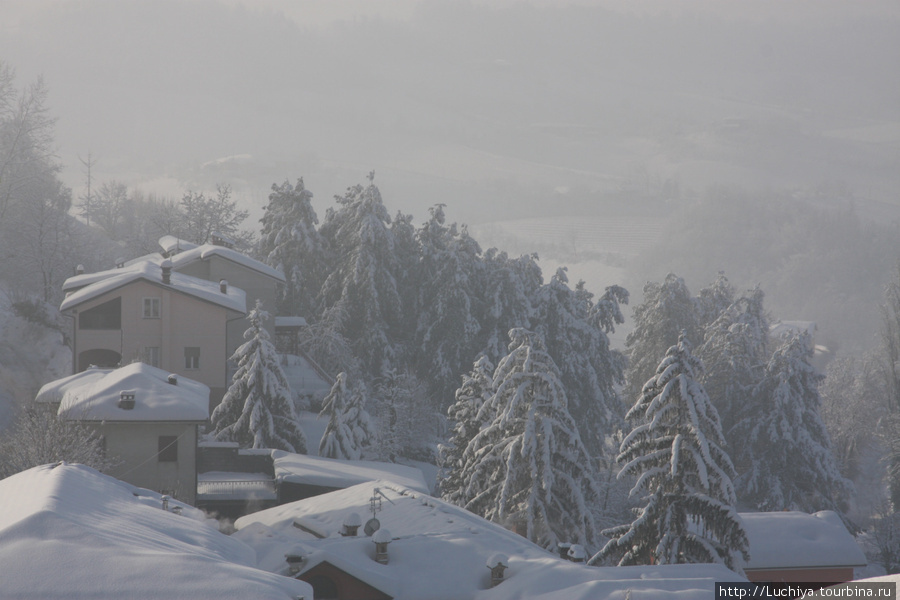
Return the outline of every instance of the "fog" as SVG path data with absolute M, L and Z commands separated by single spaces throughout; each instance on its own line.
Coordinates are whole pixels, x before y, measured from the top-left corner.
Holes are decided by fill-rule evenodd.
M 513 252 L 538 251 L 547 267 L 565 263 L 595 291 L 614 283 L 625 283 L 637 303 L 643 281 L 676 269 L 696 292 L 723 269 L 738 288 L 762 284 L 775 317 L 824 321 L 819 328 L 835 347 L 845 340 L 864 347 L 877 330 L 877 304 L 898 250 L 888 229 L 869 230 L 871 220 L 886 228 L 900 217 L 900 12 L 897 2 L 557 2 L 341 1 L 309 0 L 150 2 L 0 0 L 0 58 L 16 69 L 21 85 L 43 76 L 48 87 L 62 177 L 77 197 L 86 183 L 81 157 L 96 158 L 95 181 L 118 180 L 135 189 L 174 196 L 228 182 L 254 219 L 259 218 L 271 184 L 303 176 L 321 217 L 334 196 L 375 170 L 386 205 L 424 220 L 429 206 L 445 202 L 448 219 L 468 223 L 482 246 L 499 245 Z M 756 242 L 741 239 L 749 214 L 763 219 Z M 830 218 L 834 220 L 833 245 L 810 234 Z M 835 251 L 818 263 L 808 253 L 827 248 Z M 852 310 L 855 316 L 839 326 L 834 322 Z M 862 248 L 851 260 L 842 248 Z

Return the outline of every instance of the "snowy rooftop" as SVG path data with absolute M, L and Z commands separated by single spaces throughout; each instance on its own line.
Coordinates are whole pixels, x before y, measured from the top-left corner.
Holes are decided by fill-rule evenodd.
M 160 238 L 158 242 L 165 252 L 171 254 L 195 248 L 198 245 L 171 235 L 166 235 Z
M 256 549 L 259 566 L 265 570 L 287 574 L 286 552 L 304 555 L 303 572 L 326 561 L 399 600 L 427 598 L 434 600 L 465 598 L 486 599 L 536 598 L 541 599 L 602 600 L 616 598 L 665 600 L 711 598 L 715 581 L 741 581 L 741 577 L 719 565 L 669 565 L 650 567 L 595 568 L 563 560 L 517 535 L 455 506 L 388 481 L 381 480 L 291 503 L 242 517 L 235 523 L 239 531 L 232 535 Z M 339 532 L 345 519 L 354 513 L 370 519 L 369 500 L 376 486 L 386 496 L 377 515 L 382 528 L 390 530 L 393 540 L 388 547 L 389 564 L 383 565 L 373 561 L 373 539 L 366 537 L 342 537 Z M 495 588 L 489 589 L 490 571 L 486 568 L 487 560 L 499 552 L 509 558 L 506 580 Z
M 837 514 L 832 511 L 821 511 L 816 513 L 788 512 L 740 513 L 748 537 L 751 556 L 747 569 L 764 569 L 818 567 L 864 567 L 867 562 L 865 555 Z
M 196 509 L 171 500 L 168 507 L 180 506 L 182 515 L 162 510 L 161 495 L 116 480 L 84 466 L 62 464 L 37 467 L 0 481 L 0 560 L 4 574 L 0 594 L 3 598 L 132 599 L 185 598 L 199 599 L 248 598 L 283 600 L 312 597 L 312 589 L 304 583 L 255 569 L 254 551 L 236 539 L 223 535 Z
M 208 418 L 209 387 L 186 377 L 178 376 L 176 386 L 168 383 L 169 372 L 141 363 L 133 363 L 117 369 L 92 369 L 48 383 L 41 388 L 36 397 L 38 403 L 59 403 L 59 415 L 79 420 L 100 421 L 173 421 L 202 422 Z M 135 395 L 134 408 L 128 409 L 118 407 L 122 391 L 133 391 Z
M 196 247 L 184 250 L 174 255 L 170 259 L 176 271 L 198 260 L 207 260 L 213 256 L 217 256 L 272 278 L 280 282 L 285 282 L 285 277 L 281 272 L 236 250 L 223 246 L 211 244 L 205 244 Z
M 386 479 L 419 492 L 427 493 L 429 488 L 420 469 L 399 464 L 370 461 L 357 461 L 341 460 L 291 453 L 280 450 L 272 450 L 276 480 L 280 482 L 299 483 L 327 487 L 345 488 L 373 480 Z
M 65 311 L 135 281 L 142 280 L 161 286 L 169 287 L 177 291 L 246 315 L 246 299 L 244 291 L 229 285 L 225 293 L 221 292 L 219 284 L 174 272 L 171 275 L 170 284 L 163 284 L 160 265 L 149 261 L 136 264 L 125 268 L 69 278 L 64 285 L 64 289 L 74 290 L 63 300 L 59 310 Z

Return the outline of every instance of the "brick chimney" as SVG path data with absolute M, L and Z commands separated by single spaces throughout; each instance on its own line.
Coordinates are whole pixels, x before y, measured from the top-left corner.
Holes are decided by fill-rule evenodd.
M 388 564 L 389 560 L 387 546 L 392 541 L 392 537 L 389 531 L 385 528 L 380 528 L 372 535 L 372 540 L 375 545 L 375 561 L 384 565 Z
M 172 263 L 170 259 L 165 259 L 160 263 L 160 267 L 162 272 L 162 282 L 165 284 L 171 284 L 171 279 Z
M 347 537 L 357 536 L 359 527 L 362 526 L 362 519 L 358 513 L 354 512 L 348 515 L 344 520 L 342 526 L 341 535 Z

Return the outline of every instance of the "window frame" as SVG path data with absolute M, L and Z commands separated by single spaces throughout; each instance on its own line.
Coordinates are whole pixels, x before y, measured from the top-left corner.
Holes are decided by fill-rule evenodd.
M 200 365 L 201 347 L 184 347 L 185 370 L 191 371 L 200 369 Z
M 178 462 L 178 440 L 179 436 L 171 435 L 160 435 L 158 438 L 158 449 L 157 456 L 158 462 Z
M 159 319 L 161 311 L 161 301 L 160 297 L 144 297 L 142 300 L 142 318 L 147 319 Z
M 161 347 L 157 346 L 145 346 L 143 349 L 143 358 L 142 362 L 149 365 L 153 367 L 160 368 L 161 362 Z M 156 361 L 151 360 L 151 357 L 155 354 Z

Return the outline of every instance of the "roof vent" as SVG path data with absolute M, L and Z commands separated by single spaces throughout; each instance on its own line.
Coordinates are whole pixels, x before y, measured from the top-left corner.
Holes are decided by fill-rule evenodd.
M 83 264 L 79 264 L 76 266 L 75 273 L 77 275 L 83 275 L 85 271 Z
M 490 556 L 487 561 L 487 568 L 489 568 L 491 572 L 490 586 L 492 589 L 504 581 L 504 572 L 508 567 L 509 559 L 505 554 L 499 553 L 495 553 Z
M 585 548 L 581 545 L 577 544 L 573 544 L 569 549 L 567 554 L 570 561 L 577 563 L 585 563 L 587 558 L 586 552 Z
M 171 282 L 172 261 L 168 259 L 164 259 L 160 264 L 160 266 L 162 273 L 162 282 L 165 284 L 170 284 Z
M 362 526 L 362 518 L 358 513 L 354 512 L 348 515 L 344 520 L 342 526 L 341 535 L 347 537 L 357 536 L 359 527 Z
M 289 567 L 290 574 L 295 575 L 301 570 L 304 559 L 302 549 L 297 548 L 285 553 L 285 560 Z
M 387 546 L 392 541 L 392 537 L 389 531 L 385 528 L 381 528 L 376 531 L 372 537 L 372 540 L 375 545 L 375 561 L 384 565 L 388 564 L 389 560 Z
M 224 294 L 227 294 L 228 283 L 226 279 L 220 279 L 219 284 L 220 292 Z
M 120 392 L 120 398 L 118 402 L 118 407 L 124 410 L 132 410 L 135 406 L 135 400 L 136 392 L 133 390 L 124 390 Z
M 167 383 L 171 385 L 177 385 L 178 383 L 177 375 L 173 373 L 168 375 L 167 379 Z

